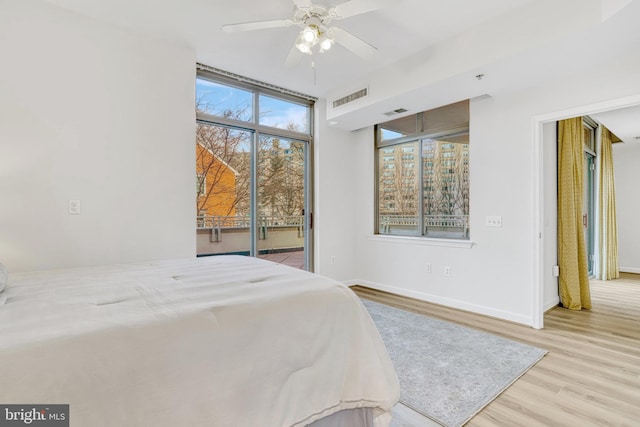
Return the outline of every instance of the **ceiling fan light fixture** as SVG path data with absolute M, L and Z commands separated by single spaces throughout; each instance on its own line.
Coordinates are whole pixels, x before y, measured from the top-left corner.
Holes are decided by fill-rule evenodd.
M 309 54 L 309 56 L 312 52 L 310 47 L 302 43 L 301 44 L 297 44 L 296 46 L 299 51 L 305 54 Z
M 328 50 L 332 47 L 333 43 L 333 40 L 330 39 L 325 37 L 320 43 L 320 52 L 323 52 Z
M 318 38 L 318 32 L 317 27 L 310 25 L 309 25 L 302 30 L 302 37 L 304 41 L 312 45 L 316 43 Z
M 334 43 L 338 44 L 357 55 L 366 60 L 370 59 L 377 51 L 375 47 L 345 30 L 329 26 L 333 20 L 338 20 L 370 12 L 382 8 L 387 1 L 371 0 L 340 0 L 338 5 L 332 7 L 322 4 L 314 4 L 312 0 L 293 0 L 294 8 L 293 16 L 288 19 L 276 19 L 223 25 L 222 29 L 226 32 L 235 32 L 288 27 L 295 26 L 300 29 L 294 44 L 287 59 L 288 64 L 293 63 L 295 56 L 300 52 L 311 56 L 317 48 L 320 52 L 325 52 L 331 49 Z
M 313 45 L 307 42 L 304 38 L 302 32 L 296 41 L 295 46 L 300 52 L 310 55 L 312 54 L 312 47 Z

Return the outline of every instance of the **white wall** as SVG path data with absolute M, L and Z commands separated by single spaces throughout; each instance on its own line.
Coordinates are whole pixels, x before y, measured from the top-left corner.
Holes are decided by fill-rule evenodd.
M 321 100 L 315 106 L 317 128 L 315 129 L 314 162 L 314 271 L 332 278 L 345 281 L 354 277 L 354 265 L 356 261 L 355 242 L 356 221 L 367 214 L 356 210 L 356 193 L 354 161 L 357 155 L 357 146 L 351 142 L 351 133 L 327 126 L 325 101 Z
M 369 285 L 414 297 L 528 324 L 531 314 L 530 299 L 524 295 L 532 290 L 525 274 L 530 273 L 533 247 L 531 240 L 531 181 L 526 178 L 531 174 L 531 155 L 524 157 L 522 153 L 530 150 L 531 138 L 519 136 L 518 129 L 525 129 L 528 134 L 531 130 L 530 117 L 519 115 L 518 109 L 496 98 L 470 103 L 470 175 L 471 179 L 470 224 L 473 247 L 465 248 L 433 246 L 403 239 L 372 240 L 372 218 L 361 231 L 357 251 L 361 255 L 358 274 Z M 373 212 L 373 148 L 370 135 L 363 134 L 358 143 L 362 150 L 361 169 L 367 178 L 359 182 L 368 189 L 360 189 L 362 207 L 358 210 Z M 503 217 L 503 228 L 491 228 L 483 226 L 487 215 L 498 215 Z M 442 272 L 445 266 L 451 267 L 451 277 L 445 277 Z M 426 273 L 426 263 L 432 264 L 432 273 Z
M 12 271 L 18 271 L 190 256 L 195 256 L 194 208 L 194 96 L 195 54 L 188 49 L 95 21 L 34 0 L 0 2 L 0 51 L 2 55 L 0 70 L 0 260 Z M 81 199 L 81 215 L 68 215 L 67 209 L 68 199 Z
M 640 182 L 640 144 L 636 143 L 613 144 L 613 155 L 615 175 L 617 219 L 618 225 L 618 252 L 620 264 L 620 270 L 625 272 L 640 273 L 640 228 L 638 220 L 640 212 L 640 197 L 638 191 L 638 182 Z
M 513 94 L 497 94 L 492 98 L 471 103 L 470 143 L 471 209 L 470 213 L 472 249 L 431 246 L 399 239 L 380 240 L 372 238 L 373 186 L 373 147 L 371 131 L 361 131 L 354 135 L 353 142 L 360 151 L 354 161 L 358 168 L 357 211 L 362 213 L 357 225 L 357 278 L 370 286 L 530 325 L 534 324 L 533 303 L 539 284 L 535 282 L 534 251 L 540 231 L 535 223 L 534 200 L 534 163 L 533 118 L 622 97 L 640 93 L 640 81 L 637 77 L 640 61 L 637 56 L 628 56 L 618 62 L 595 66 L 581 74 L 553 81 Z M 490 228 L 483 225 L 487 215 L 500 215 L 503 219 L 503 228 Z M 548 199 L 557 190 L 554 180 L 546 179 L 543 199 Z M 556 250 L 555 245 L 544 241 L 545 254 L 541 263 L 554 256 L 547 252 Z M 452 275 L 446 278 L 442 273 L 444 265 L 451 266 Z M 433 273 L 427 274 L 423 266 L 432 263 Z M 587 106 L 581 113 L 589 113 Z

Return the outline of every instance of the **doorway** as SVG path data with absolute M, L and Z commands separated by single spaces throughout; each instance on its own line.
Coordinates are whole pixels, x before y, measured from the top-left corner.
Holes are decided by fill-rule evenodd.
M 556 192 L 556 183 L 548 181 L 545 168 L 549 163 L 549 157 L 547 153 L 553 148 L 545 145 L 548 134 L 546 124 L 551 124 L 557 121 L 572 117 L 591 115 L 632 107 L 640 106 L 640 94 L 552 113 L 533 117 L 534 166 L 534 230 L 535 236 L 534 241 L 535 249 L 533 254 L 534 278 L 532 305 L 532 327 L 541 330 L 544 326 L 544 312 L 553 306 L 547 290 L 554 288 L 551 284 L 556 283 L 555 289 L 557 289 L 557 279 L 550 274 L 550 268 L 547 256 L 551 251 L 556 251 L 556 236 L 553 231 L 548 228 L 549 220 L 551 213 L 549 209 L 549 201 Z
M 261 134 L 247 130 L 235 129 L 204 122 L 198 122 L 196 153 L 198 170 L 196 185 L 198 197 L 198 256 L 234 254 L 254 256 L 308 270 L 307 251 L 309 244 L 310 221 L 305 213 L 309 211 L 308 198 L 308 142 L 279 136 Z
M 307 202 L 308 186 L 308 144 L 303 141 L 278 137 L 271 135 L 261 135 L 259 139 L 257 157 L 257 222 L 256 251 L 258 257 L 304 269 L 308 243 L 310 222 L 305 220 L 305 214 L 308 210 Z

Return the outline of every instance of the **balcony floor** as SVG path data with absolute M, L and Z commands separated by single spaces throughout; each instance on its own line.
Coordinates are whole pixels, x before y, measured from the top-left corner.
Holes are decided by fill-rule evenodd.
M 304 269 L 304 250 L 299 251 L 283 252 L 259 255 L 259 258 L 267 260 L 286 265 L 300 269 Z

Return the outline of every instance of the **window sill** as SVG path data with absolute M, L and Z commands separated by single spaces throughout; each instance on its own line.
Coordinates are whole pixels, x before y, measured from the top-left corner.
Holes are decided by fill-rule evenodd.
M 369 240 L 389 243 L 406 244 L 410 244 L 424 246 L 429 246 L 450 247 L 470 249 L 475 245 L 475 242 L 468 240 L 447 239 L 439 238 L 417 237 L 391 235 L 369 235 Z

